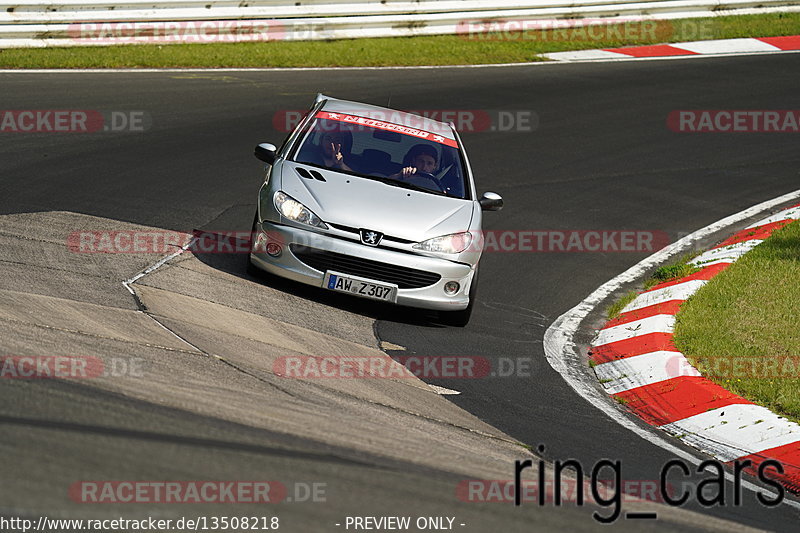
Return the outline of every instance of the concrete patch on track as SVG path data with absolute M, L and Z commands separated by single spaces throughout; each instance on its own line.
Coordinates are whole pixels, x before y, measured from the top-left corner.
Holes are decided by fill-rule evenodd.
M 185 252 L 131 285 L 144 309 L 139 307 L 121 283 L 160 258 L 149 254 L 83 254 L 67 251 L 63 235 L 76 229 L 155 230 L 73 213 L 28 213 L 0 216 L 0 237 L 9 251 L 0 262 L 0 353 L 15 356 L 61 356 L 92 358 L 103 362 L 106 371 L 92 379 L 8 379 L 0 389 L 0 450 L 8 466 L 0 492 L 0 514 L 93 517 L 152 514 L 250 515 L 252 508 L 221 505 L 132 505 L 74 506 L 67 496 L 68 487 L 81 480 L 172 479 L 271 479 L 324 482 L 327 493 L 326 502 L 279 506 L 270 511 L 292 525 L 290 531 L 333 531 L 346 514 L 455 514 L 466 531 L 486 531 L 501 525 L 505 531 L 547 531 L 566 525 L 576 531 L 597 529 L 587 508 L 459 502 L 455 487 L 464 479 L 512 479 L 514 460 L 534 457 L 508 436 L 445 400 L 418 379 L 290 379 L 276 374 L 274 362 L 284 356 L 366 356 L 389 359 L 379 348 L 369 314 L 350 312 L 350 303 L 276 285 L 244 275 L 244 255 L 202 257 Z M 626 509 L 658 511 L 660 521 L 647 524 L 651 530 L 737 530 L 732 524 L 651 503 L 630 503 Z M 642 531 L 642 523 L 621 523 L 619 528 Z M 44 456 L 52 458 L 45 469 L 40 460 Z

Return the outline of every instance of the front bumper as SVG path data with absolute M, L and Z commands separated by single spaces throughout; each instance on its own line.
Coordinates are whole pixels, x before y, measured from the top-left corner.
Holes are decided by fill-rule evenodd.
M 408 268 L 436 273 L 442 277 L 439 281 L 431 285 L 419 288 L 398 288 L 396 304 L 419 308 L 449 311 L 463 310 L 469 305 L 469 291 L 475 269 L 469 265 L 433 257 L 417 255 L 384 248 L 372 247 L 355 242 L 289 226 L 275 224 L 265 221 L 257 225 L 257 229 L 264 233 L 268 241 L 280 244 L 283 252 L 277 257 L 269 256 L 262 248 L 249 254 L 253 264 L 267 272 L 313 286 L 322 287 L 325 273 L 309 266 L 292 253 L 290 245 L 294 244 Z M 444 286 L 448 281 L 457 281 L 461 288 L 453 295 L 444 294 Z M 374 279 L 379 283 L 387 283 L 383 280 Z

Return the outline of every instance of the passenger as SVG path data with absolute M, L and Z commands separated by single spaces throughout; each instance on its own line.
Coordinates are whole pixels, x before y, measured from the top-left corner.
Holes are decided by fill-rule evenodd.
M 320 151 L 316 163 L 322 166 L 349 171 L 353 170 L 345 163 L 342 151 L 343 142 L 345 141 L 343 133 L 338 132 L 327 132 L 323 134 L 320 143 Z

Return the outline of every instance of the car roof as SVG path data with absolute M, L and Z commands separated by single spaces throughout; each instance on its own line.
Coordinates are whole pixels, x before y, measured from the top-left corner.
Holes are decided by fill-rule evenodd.
M 320 94 L 316 100 L 323 99 L 327 100 L 321 109 L 327 112 L 333 112 L 370 118 L 421 130 L 440 135 L 455 141 L 455 135 L 450 125 L 416 114 L 367 104 L 331 98 Z

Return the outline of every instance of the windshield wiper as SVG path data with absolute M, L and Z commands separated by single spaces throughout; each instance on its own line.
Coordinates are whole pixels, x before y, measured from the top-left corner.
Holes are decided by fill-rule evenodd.
M 414 184 L 389 178 L 384 178 L 373 176 L 365 176 L 369 179 L 373 179 L 392 186 L 414 190 L 422 192 L 431 193 L 440 195 L 444 195 L 446 193 L 432 189 L 427 188 Z

